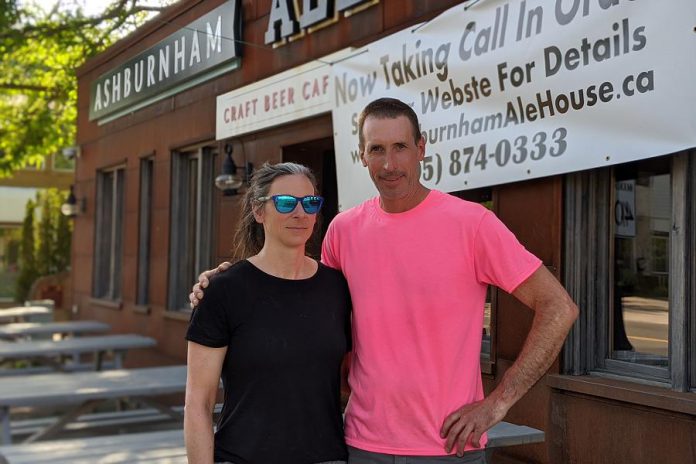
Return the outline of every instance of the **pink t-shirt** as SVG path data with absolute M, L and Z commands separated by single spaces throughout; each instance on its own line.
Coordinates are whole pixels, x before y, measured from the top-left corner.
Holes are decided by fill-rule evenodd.
M 494 214 L 478 204 L 464 201 L 439 191 L 431 191 L 423 202 L 411 210 L 396 214 L 384 213 L 377 197 L 338 215 L 330 225 L 323 243 L 322 260 L 327 265 L 341 270 L 348 280 L 353 304 L 353 355 L 349 380 L 352 394 L 345 414 L 346 443 L 357 448 L 382 453 L 408 455 L 445 455 L 444 441 L 438 434 L 446 417 L 460 407 L 484 398 L 480 372 L 480 355 L 486 288 L 491 283 L 510 293 L 540 266 L 540 260 L 526 250 Z

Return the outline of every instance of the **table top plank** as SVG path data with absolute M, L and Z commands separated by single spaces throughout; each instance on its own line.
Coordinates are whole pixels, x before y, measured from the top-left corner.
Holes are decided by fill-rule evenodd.
M 47 322 L 11 323 L 0 326 L 0 338 L 12 339 L 23 336 L 60 334 L 92 333 L 101 332 L 107 332 L 111 329 L 110 325 L 99 321 L 87 320 L 77 320 L 75 321 Z
M 165 394 L 185 392 L 186 378 L 186 365 L 173 366 L 70 373 L 61 373 L 39 374 L 27 376 L 5 377 L 0 383 L 0 407 L 45 406 L 79 404 L 89 400 L 98 400 L 134 396 L 153 396 Z
M 0 446 L 0 463 L 3 456 L 8 464 L 18 464 L 69 463 L 73 464 L 101 462 L 118 463 L 138 463 L 142 462 L 155 463 L 160 462 L 165 463 L 186 463 L 186 453 L 184 445 L 182 429 L 164 431 L 96 437 L 32 443 L 27 445 Z
M 543 431 L 527 426 L 514 424 L 507 422 L 501 422 L 492 427 L 487 433 L 488 439 L 487 448 L 498 447 L 513 446 L 526 444 L 539 443 L 544 441 L 546 435 Z
M 119 335 L 111 335 L 89 336 L 65 339 L 56 341 L 49 340 L 20 341 L 12 343 L 0 343 L 0 359 L 25 359 L 35 357 L 48 357 L 78 353 L 114 350 L 123 350 L 156 346 L 156 339 L 135 334 L 121 334 Z
M 0 322 L 12 321 L 18 318 L 24 318 L 30 316 L 52 314 L 51 309 L 43 306 L 19 306 L 15 307 L 0 309 Z

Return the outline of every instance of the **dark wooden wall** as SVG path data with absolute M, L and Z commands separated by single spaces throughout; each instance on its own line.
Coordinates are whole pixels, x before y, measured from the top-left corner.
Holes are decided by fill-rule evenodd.
M 552 387 L 550 402 L 550 425 L 547 440 L 550 462 L 578 464 L 629 463 L 651 464 L 656 463 L 696 463 L 696 395 L 692 393 L 673 392 L 662 387 L 639 385 L 632 382 L 593 377 L 552 376 L 549 383 Z
M 540 259 L 560 279 L 562 238 L 560 234 L 562 219 L 562 177 L 554 177 L 493 187 L 494 207 L 497 215 L 515 234 L 524 246 Z M 533 318 L 533 313 L 513 297 L 498 289 L 495 321 L 495 342 L 496 362 L 494 375 L 484 375 L 484 387 L 488 393 L 494 388 L 520 352 Z M 544 430 L 548 430 L 547 415 L 549 400 L 549 389 L 542 380 L 519 402 L 509 412 L 506 420 L 515 423 L 521 423 Z M 545 444 L 515 447 L 497 453 L 496 459 L 508 458 L 507 462 L 548 462 L 547 448 Z M 550 372 L 558 373 L 558 361 L 551 367 Z

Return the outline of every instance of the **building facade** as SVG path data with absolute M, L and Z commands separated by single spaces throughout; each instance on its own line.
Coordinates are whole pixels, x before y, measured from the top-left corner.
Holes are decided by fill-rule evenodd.
M 371 81 L 342 81 L 337 69 L 362 50 L 375 50 L 393 34 L 427 27 L 451 8 L 473 8 L 479 2 L 391 0 L 317 2 L 190 0 L 177 4 L 79 69 L 76 194 L 86 207 L 75 219 L 72 258 L 74 317 L 106 321 L 118 332 L 135 332 L 157 338 L 158 346 L 149 357 L 132 363 L 184 362 L 186 355 L 184 333 L 190 316 L 188 293 L 199 272 L 233 257 L 231 249 L 244 184 L 223 192 L 214 185 L 230 156 L 241 178 L 265 162 L 294 161 L 308 165 L 316 172 L 326 204 L 320 232 L 352 195 L 369 196 L 362 188 L 368 173 L 352 186 L 343 166 L 344 139 L 357 141 L 348 113 L 336 115 L 336 99 L 349 105 Z M 453 183 L 445 189 L 456 195 L 486 204 L 565 285 L 582 311 L 562 353 L 544 378 L 511 410 L 506 420 L 544 429 L 547 442 L 497 451 L 496 463 L 696 462 L 696 284 L 696 205 L 696 158 L 688 140 L 675 149 L 656 143 L 651 153 L 610 162 L 605 152 L 596 153 L 603 161 L 579 168 L 558 163 L 545 175 L 530 175 L 535 168 L 498 181 Z M 405 41 L 392 58 L 376 59 L 397 96 L 410 79 L 438 78 L 444 89 L 467 71 L 440 66 L 439 53 L 458 53 L 462 61 L 502 48 L 504 32 L 500 31 L 516 4 L 490 1 L 490 27 L 472 22 L 463 25 L 451 47 L 434 48 L 429 56 L 417 39 Z M 488 305 L 481 365 L 486 390 L 493 389 L 520 352 L 534 315 L 502 290 L 492 290 Z M 626 49 L 641 53 L 641 41 L 657 42 L 630 17 L 620 20 L 607 42 L 619 56 L 627 36 L 633 41 Z M 487 81 L 512 98 L 528 77 L 510 63 Z M 550 61 L 561 55 L 566 71 L 581 65 L 583 45 L 579 43 L 577 57 L 545 47 L 547 81 L 562 67 Z M 565 26 L 574 7 L 578 17 L 606 8 L 590 2 L 557 2 L 556 21 Z M 495 162 L 500 166 L 521 158 L 520 150 L 505 158 L 505 143 L 501 138 L 494 155 L 471 159 L 471 170 Z M 423 178 L 457 170 L 459 155 L 451 151 L 447 167 L 438 166 L 439 151 L 423 164 Z M 540 31 L 540 13 L 528 4 L 530 13 L 517 42 Z M 615 130 L 632 150 L 632 138 L 651 129 L 625 126 L 618 121 Z M 550 157 L 565 144 L 563 132 L 548 131 Z M 537 111 L 562 110 L 558 99 L 546 106 L 542 96 Z M 448 126 L 438 132 L 423 130 L 436 143 L 447 136 Z M 452 84 L 450 100 L 467 99 L 467 86 L 461 85 L 461 98 Z M 409 46 L 432 65 L 407 59 Z M 479 75 L 476 86 L 485 102 L 486 86 Z M 519 136 L 506 142 L 510 150 L 521 143 Z M 541 144 L 539 132 L 531 132 L 530 143 Z M 587 47 L 591 56 L 602 56 L 601 48 Z M 529 117 L 534 113 L 520 102 L 520 112 Z M 319 238 L 310 247 L 310 253 L 319 254 Z M 642 74 L 646 90 L 651 84 L 648 74 Z M 632 34 L 620 32 L 633 21 Z M 465 139 L 454 133 L 451 138 L 459 144 Z

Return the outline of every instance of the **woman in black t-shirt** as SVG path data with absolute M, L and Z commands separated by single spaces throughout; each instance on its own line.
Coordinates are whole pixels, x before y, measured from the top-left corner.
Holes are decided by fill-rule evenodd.
M 313 232 L 323 199 L 316 195 L 316 183 L 310 169 L 294 163 L 283 163 L 275 165 L 266 164 L 255 173 L 243 201 L 242 219 L 236 237 L 236 255 L 246 257 L 211 279 L 205 297 L 193 313 L 186 336 L 188 343 L 188 373 L 186 393 L 185 439 L 189 463 L 284 464 L 344 463 L 347 458 L 340 407 L 340 368 L 343 357 L 350 348 L 350 298 L 346 282 L 341 273 L 323 265 L 305 255 L 305 245 Z M 220 378 L 224 386 L 223 408 L 214 435 L 211 420 Z

